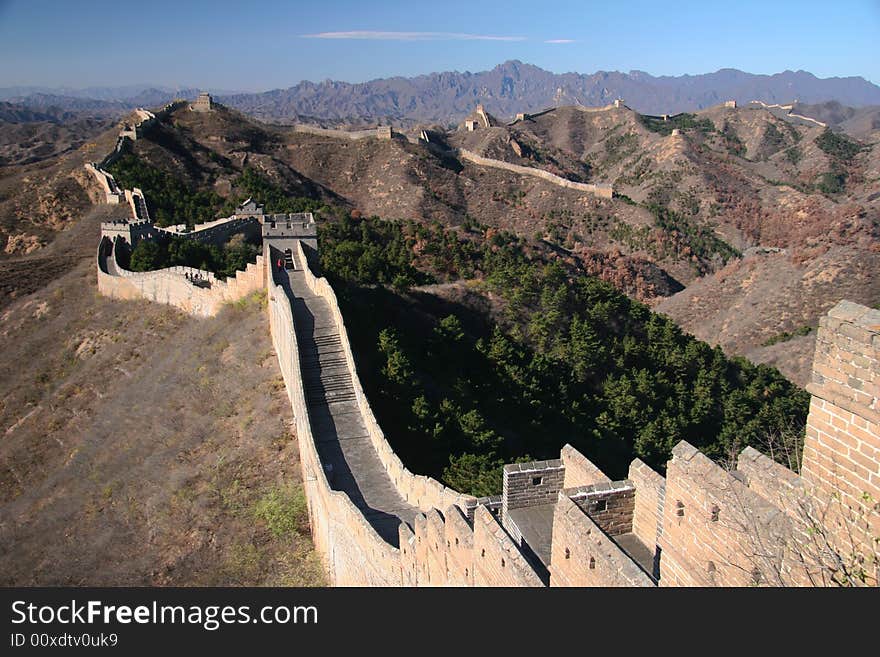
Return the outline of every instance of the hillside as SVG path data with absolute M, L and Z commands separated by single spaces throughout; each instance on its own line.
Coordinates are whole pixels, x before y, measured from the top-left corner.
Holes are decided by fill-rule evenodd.
M 299 482 L 298 451 L 290 430 L 290 410 L 266 328 L 262 299 L 254 298 L 226 309 L 215 319 L 201 321 L 157 303 L 113 301 L 97 294 L 94 267 L 95 240 L 100 221 L 114 215 L 105 205 L 76 218 L 51 246 L 54 269 L 44 273 L 26 259 L 3 263 L 21 272 L 21 286 L 0 314 L 4 358 L 0 364 L 0 425 L 5 435 L 0 451 L 0 584 L 5 585 L 310 585 L 323 581 L 312 550 Z
M 78 149 L 86 144 L 93 138 L 110 127 L 110 123 L 102 119 L 82 116 L 59 108 L 50 108 L 47 112 L 38 111 L 26 106 L 0 102 L 0 166 L 27 164 L 36 162 Z
M 365 389 L 388 436 L 410 468 L 477 495 L 498 492 L 501 462 L 552 457 L 569 441 L 614 476 L 623 476 L 634 454 L 660 471 L 676 441 L 684 438 L 715 459 L 803 426 L 808 396 L 774 369 L 733 357 L 774 364 L 796 383 L 803 384 L 818 316 L 844 296 L 874 306 L 879 298 L 878 145 L 753 108 L 718 107 L 668 118 L 644 116 L 624 106 L 597 112 L 567 106 L 505 126 L 433 131 L 431 145 L 397 132 L 392 140 L 311 133 L 261 122 L 220 105 L 211 113 L 176 110 L 136 142 L 110 169 L 123 186 L 140 186 L 159 223 L 193 223 L 224 214 L 247 196 L 265 204 L 268 212 L 313 211 L 320 221 L 320 263 L 333 282 L 349 325 Z M 281 486 L 297 469 L 287 401 L 280 384 L 259 295 L 231 306 L 214 319 L 198 320 L 147 302 L 115 302 L 96 295 L 93 256 L 99 224 L 128 210 L 104 205 L 81 165 L 112 149 L 118 126 L 67 152 L 0 168 L 0 203 L 6 247 L 0 329 L 9 348 L 2 366 L 5 470 L 0 496 L 0 561 L 7 584 L 310 584 L 318 581 L 298 484 Z M 610 182 L 615 197 L 603 198 L 528 175 L 472 163 L 457 148 L 584 182 Z M 45 543 L 43 536 L 61 531 L 65 541 Z M 118 558 L 105 559 L 111 542 Z
M 143 187 L 158 221 L 201 221 L 229 211 L 237 201 L 259 192 L 277 200 L 274 211 L 314 210 L 330 217 L 345 213 L 432 222 L 463 230 L 513 231 L 540 251 L 609 282 L 635 299 L 651 303 L 694 334 L 733 353 L 773 362 L 797 382 L 806 383 L 800 366 L 811 340 L 769 340 L 814 324 L 844 293 L 871 306 L 878 302 L 876 288 L 880 154 L 875 140 L 859 140 L 761 108 L 716 106 L 696 113 L 663 118 L 642 115 L 626 107 L 597 111 L 565 106 L 513 123 L 473 131 L 432 129 L 432 147 L 417 141 L 418 131 L 386 141 L 370 138 L 355 140 L 267 125 L 221 106 L 212 113 L 176 112 L 111 169 L 126 185 Z M 0 209 L 5 208 L 8 253 L 36 253 L 94 191 L 79 167 L 97 147 L 87 146 L 35 165 L 4 167 L 0 186 Z M 615 199 L 603 199 L 521 174 L 473 164 L 448 148 L 463 148 L 492 158 L 547 171 L 571 180 L 614 184 Z M 112 141 L 110 131 L 94 140 L 103 148 Z M 33 212 L 30 195 L 46 199 Z M 841 109 L 836 116 L 844 121 L 857 115 Z

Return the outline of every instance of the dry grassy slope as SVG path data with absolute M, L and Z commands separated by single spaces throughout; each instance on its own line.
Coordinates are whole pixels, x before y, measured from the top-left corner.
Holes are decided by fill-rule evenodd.
M 767 347 L 762 346 L 769 338 L 807 326 L 816 327 L 821 316 L 840 299 L 845 298 L 870 306 L 880 304 L 880 252 L 860 250 L 843 246 L 835 246 L 805 264 L 796 264 L 784 253 L 755 256 L 733 262 L 719 272 L 695 282 L 683 291 L 656 304 L 655 310 L 669 315 L 686 330 L 711 344 L 720 344 L 728 353 L 744 355 L 754 361 L 771 363 L 800 385 L 807 384 L 816 333 Z
M 80 148 L 109 127 L 109 122 L 97 119 L 79 119 L 60 123 L 48 121 L 41 121 L 21 123 L 11 123 L 0 119 L 0 166 L 33 163 Z
M 0 430 L 4 431 L 0 459 L 0 585 L 218 585 L 307 584 L 321 580 L 308 537 L 307 516 L 297 515 L 291 530 L 275 536 L 255 510 L 259 500 L 275 500 L 286 482 L 298 482 L 297 448 L 290 431 L 291 413 L 269 337 L 263 303 L 257 298 L 227 309 L 214 319 L 199 321 L 162 304 L 112 301 L 97 294 L 93 261 L 85 261 L 41 290 L 12 304 L 0 317 L 4 356 L 0 365 Z

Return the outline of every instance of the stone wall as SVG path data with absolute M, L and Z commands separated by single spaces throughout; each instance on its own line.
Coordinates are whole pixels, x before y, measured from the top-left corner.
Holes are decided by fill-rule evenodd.
M 631 481 L 624 480 L 613 482 L 603 482 L 593 485 L 564 489 L 560 493 L 569 499 L 585 513 L 589 515 L 590 519 L 604 532 L 610 537 L 632 532 L 635 501 L 635 489 Z
M 87 163 L 84 168 L 94 176 L 104 194 L 106 203 L 115 205 L 119 204 L 124 197 L 124 192 L 119 189 L 112 175 L 96 166 L 94 163 Z
M 561 492 L 554 512 L 550 575 L 550 586 L 654 586 L 653 582 L 576 503 Z
M 504 465 L 503 474 L 502 515 L 506 516 L 509 511 L 514 509 L 551 503 L 555 502 L 558 493 L 563 487 L 565 475 L 565 471 L 562 461 L 558 459 L 554 460 L 511 464 Z
M 332 584 L 340 586 L 358 586 L 367 585 L 398 586 L 402 584 L 400 552 L 381 538 L 344 492 L 332 490 L 326 477 L 311 430 L 300 371 L 299 352 L 291 307 L 285 290 L 274 282 L 271 267 L 265 267 L 271 336 L 294 414 L 303 480 L 313 538 L 317 552 L 323 559 Z
M 662 519 L 665 500 L 665 479 L 639 459 L 635 459 L 632 463 L 629 470 L 629 478 L 635 489 L 635 503 L 633 511 L 632 531 L 639 540 L 650 549 L 656 550 L 662 531 Z
M 156 302 L 174 306 L 193 315 L 207 317 L 217 314 L 225 303 L 235 301 L 263 288 L 263 256 L 258 256 L 256 262 L 248 265 L 246 270 L 237 272 L 235 276 L 222 281 L 209 272 L 187 267 L 174 267 L 148 272 L 132 272 L 121 267 L 117 260 L 117 250 L 106 237 L 98 248 L 98 289 L 101 294 L 118 299 L 132 299 L 143 298 Z M 209 286 L 203 287 L 193 284 L 186 276 L 198 277 Z
M 474 586 L 543 587 L 544 583 L 529 564 L 519 548 L 492 514 L 482 506 L 476 509 L 474 520 Z
M 303 124 L 297 124 L 293 126 L 295 132 L 353 140 L 357 140 L 374 137 L 381 139 L 386 138 L 390 139 L 390 127 L 386 126 L 387 132 L 381 127 L 372 129 L 354 130 L 331 129 Z
M 792 557 L 788 540 L 792 528 L 787 517 L 774 505 L 750 489 L 743 481 L 713 462 L 692 446 L 682 441 L 673 449 L 673 457 L 667 467 L 665 502 L 660 546 L 662 550 L 660 584 L 664 586 L 733 586 L 778 585 L 782 564 Z
M 309 267 L 305 267 L 305 280 L 312 293 L 323 298 L 329 305 L 338 329 L 345 359 L 351 373 L 357 401 L 363 416 L 372 443 L 386 471 L 402 497 L 410 504 L 425 512 L 435 509 L 444 509 L 453 504 L 467 512 L 476 506 L 476 497 L 462 494 L 444 486 L 433 478 L 411 473 L 392 449 L 376 419 L 361 386 L 345 325 L 334 291 L 325 278 L 316 278 Z M 299 263 L 306 263 L 307 259 L 301 242 L 297 242 L 296 258 Z
M 563 488 L 570 488 L 610 481 L 608 477 L 582 454 L 568 443 L 561 449 L 561 459 L 565 472 Z
M 862 525 L 875 537 L 880 537 L 880 311 L 842 300 L 820 321 L 811 383 L 806 387 L 812 396 L 803 453 L 802 476 L 820 498 L 839 500 L 835 518 L 841 527 L 840 540 L 844 543 L 851 540 L 849 534 L 854 531 L 863 534 Z
M 540 169 L 518 165 L 498 160 L 483 157 L 465 149 L 458 149 L 457 154 L 464 159 L 479 165 L 502 169 L 524 175 L 540 178 L 553 184 L 578 191 L 589 193 L 599 197 L 609 199 L 613 197 L 613 188 L 611 184 L 598 184 L 574 182 Z

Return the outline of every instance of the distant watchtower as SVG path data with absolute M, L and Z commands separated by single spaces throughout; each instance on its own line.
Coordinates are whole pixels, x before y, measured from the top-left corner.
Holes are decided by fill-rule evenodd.
M 211 95 L 206 92 L 201 92 L 196 100 L 190 106 L 193 111 L 205 112 L 213 110 L 213 103 Z

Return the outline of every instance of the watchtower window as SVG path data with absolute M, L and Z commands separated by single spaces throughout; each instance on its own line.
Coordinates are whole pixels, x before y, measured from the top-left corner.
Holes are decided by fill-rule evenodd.
M 589 569 L 595 569 L 595 558 L 591 557 L 590 556 L 589 565 Z
M 719 520 L 720 508 L 717 504 L 713 504 L 711 508 L 710 519 L 711 522 L 716 522 Z
M 682 501 L 678 500 L 676 503 L 676 514 L 679 518 L 684 516 L 684 505 Z
M 532 478 L 532 485 L 534 486 L 538 486 L 542 484 L 543 482 L 543 477 L 541 476 L 536 476 Z
M 570 550 L 569 548 L 565 548 L 565 559 L 570 559 Z
M 594 502 L 592 508 L 592 512 L 601 512 L 607 510 L 607 499 L 601 499 Z

